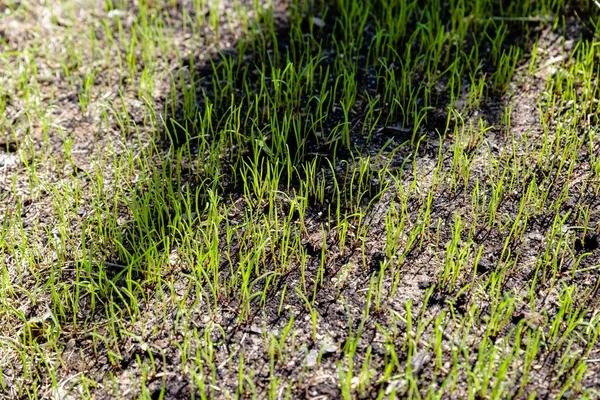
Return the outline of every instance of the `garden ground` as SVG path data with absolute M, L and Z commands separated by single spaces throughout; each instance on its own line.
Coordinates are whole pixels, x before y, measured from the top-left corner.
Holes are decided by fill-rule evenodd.
M 593 0 L 570 1 L 412 0 L 174 0 L 170 1 L 0 0 L 0 265 L 3 274 L 0 295 L 0 398 L 81 398 L 348 398 L 597 398 L 600 394 L 600 292 L 600 139 L 598 135 L 599 9 Z

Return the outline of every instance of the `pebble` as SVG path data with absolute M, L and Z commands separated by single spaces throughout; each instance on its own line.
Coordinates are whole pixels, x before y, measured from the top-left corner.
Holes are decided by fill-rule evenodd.
M 336 353 L 338 350 L 338 346 L 332 343 L 328 343 L 330 344 L 325 344 L 322 349 L 323 354 L 329 354 Z
M 319 354 L 319 351 L 315 349 L 311 349 L 313 350 L 310 350 L 306 358 L 306 366 L 309 368 L 313 368 L 316 366 Z

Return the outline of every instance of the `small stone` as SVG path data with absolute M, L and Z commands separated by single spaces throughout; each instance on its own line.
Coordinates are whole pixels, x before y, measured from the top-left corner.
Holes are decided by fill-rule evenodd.
M 314 349 L 310 350 L 306 358 L 306 366 L 309 368 L 313 368 L 316 366 L 319 355 L 318 351 Z
M 250 327 L 250 332 L 254 333 L 255 334 L 262 334 L 262 331 L 257 325 L 253 324 Z
M 16 155 L 12 154 L 0 154 L 0 167 L 10 167 L 18 164 L 18 158 Z
M 538 242 L 542 242 L 544 238 L 544 237 L 541 233 L 537 232 L 531 232 L 529 236 L 530 240 L 536 241 Z
M 385 391 L 386 396 L 389 396 L 393 391 L 396 395 L 397 394 L 403 390 L 403 389 L 406 385 L 406 380 L 402 379 L 397 379 L 391 381 Z
M 322 349 L 323 354 L 329 354 L 336 353 L 338 350 L 338 346 L 332 343 L 328 343 L 330 344 L 325 344 Z
M 423 368 L 431 358 L 430 354 L 422 351 L 418 351 L 411 359 L 410 363 L 413 374 L 418 374 Z

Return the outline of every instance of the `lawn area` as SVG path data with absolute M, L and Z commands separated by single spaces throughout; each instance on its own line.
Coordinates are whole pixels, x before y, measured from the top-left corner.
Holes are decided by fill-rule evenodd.
M 600 2 L 587 0 L 0 0 L 0 399 L 521 399 L 600 399 Z

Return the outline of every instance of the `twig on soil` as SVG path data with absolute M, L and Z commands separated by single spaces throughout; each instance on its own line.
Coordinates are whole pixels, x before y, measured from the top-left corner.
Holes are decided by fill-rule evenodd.
M 554 17 L 551 15 L 545 15 L 541 16 L 517 17 L 507 17 L 495 16 L 491 19 L 495 21 L 514 22 L 526 22 L 539 23 L 549 23 L 554 21 Z

